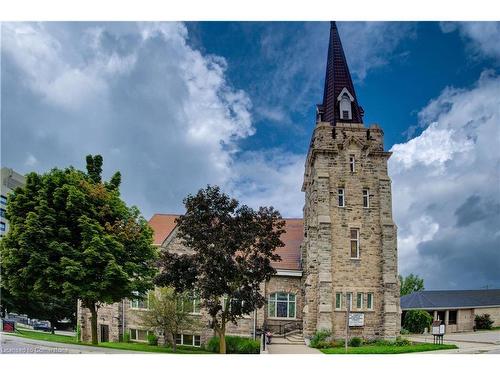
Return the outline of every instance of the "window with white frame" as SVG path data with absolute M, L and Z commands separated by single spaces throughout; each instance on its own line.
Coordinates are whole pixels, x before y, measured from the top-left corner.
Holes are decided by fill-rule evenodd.
M 370 206 L 370 198 L 369 189 L 364 189 L 362 190 L 363 198 L 363 207 L 365 208 L 369 208 Z
M 362 309 L 363 307 L 363 293 L 359 293 L 358 291 L 357 295 L 356 304 L 357 309 Z
M 130 330 L 129 328 L 130 340 L 133 341 L 138 341 L 145 342 L 149 339 L 147 339 L 150 332 L 146 330 L 140 329 L 131 328 Z
M 4 222 L 0 222 L 0 230 L 2 231 L 6 231 L 6 224 Z
M 178 345 L 193 346 L 200 347 L 201 345 L 201 339 L 200 335 L 186 334 L 177 334 L 176 337 L 176 344 Z
M 337 309 L 341 309 L 342 307 L 342 294 L 338 292 L 335 295 L 335 308 Z
M 4 205 L 7 205 L 7 197 L 2 195 L 0 197 L 0 203 Z
M 352 311 L 353 302 L 352 299 L 353 301 L 353 296 L 352 292 L 347 292 L 346 295 L 346 304 L 348 304 L 350 312 L 351 311 Z
M 191 314 L 200 314 L 200 300 L 198 294 L 195 292 L 193 292 L 189 294 L 184 298 L 180 299 L 178 302 L 178 306 L 181 311 L 187 312 Z
M 148 309 L 149 307 L 149 295 L 142 295 L 142 296 L 137 292 L 133 292 L 133 294 L 138 297 L 136 298 L 131 300 L 130 303 L 130 307 L 134 309 Z
M 270 295 L 268 303 L 268 313 L 269 317 L 276 318 L 296 318 L 296 298 L 295 294 L 282 292 L 278 292 Z
M 0 208 L 0 217 L 1 217 L 5 218 L 6 216 L 6 210 L 2 208 Z
M 357 229 L 351 229 L 350 232 L 350 257 L 354 259 L 358 259 L 359 257 L 359 230 Z
M 368 309 L 372 310 L 373 308 L 373 293 L 367 293 L 367 309 Z
M 355 172 L 355 155 L 350 155 L 349 158 L 350 172 Z
M 338 206 L 341 207 L 345 207 L 345 189 L 343 188 L 339 188 L 338 191 Z

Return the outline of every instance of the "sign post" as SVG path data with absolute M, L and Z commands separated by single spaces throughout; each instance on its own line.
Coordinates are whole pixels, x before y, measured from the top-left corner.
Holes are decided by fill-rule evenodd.
M 345 350 L 346 354 L 348 350 L 348 343 L 349 331 L 349 327 L 350 307 L 350 296 L 352 296 L 348 293 L 346 293 L 346 299 L 345 297 L 346 303 L 346 321 L 345 340 Z

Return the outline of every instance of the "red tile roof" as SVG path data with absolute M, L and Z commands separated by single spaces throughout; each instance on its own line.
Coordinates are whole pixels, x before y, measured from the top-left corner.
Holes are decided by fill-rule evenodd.
M 153 240 L 154 245 L 161 246 L 162 244 L 176 226 L 175 221 L 180 215 L 168 214 L 154 214 L 152 218 L 149 220 L 149 224 L 154 231 Z
M 276 253 L 281 256 L 281 262 L 272 262 L 273 268 L 284 270 L 301 270 L 300 257 L 301 259 L 300 246 L 303 240 L 303 219 L 285 219 L 285 232 L 282 236 L 282 240 L 286 246 L 276 249 Z M 154 245 L 161 246 L 162 244 L 175 227 L 175 219 L 181 215 L 167 214 L 156 214 L 150 219 L 149 223 L 154 232 Z

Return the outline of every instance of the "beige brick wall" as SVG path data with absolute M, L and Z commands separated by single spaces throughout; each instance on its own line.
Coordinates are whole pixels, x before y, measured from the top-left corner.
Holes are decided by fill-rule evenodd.
M 335 127 L 328 123 L 319 122 L 315 128 L 306 163 L 303 188 L 306 194 L 304 210 L 305 239 L 302 250 L 304 273 L 304 292 L 305 296 L 304 319 L 304 333 L 309 336 L 319 329 L 331 329 L 335 336 L 341 337 L 345 330 L 345 312 L 334 310 L 334 296 L 336 292 L 351 292 L 374 293 L 374 311 L 365 311 L 365 327 L 353 329 L 357 335 L 369 337 L 374 336 L 393 338 L 399 333 L 400 326 L 399 307 L 399 289 L 397 275 L 396 227 L 392 219 L 392 202 L 390 180 L 387 173 L 387 160 L 391 154 L 383 151 L 383 131 L 377 126 L 370 127 L 368 140 L 368 129 L 361 124 L 339 124 Z M 358 228 L 360 235 L 360 259 L 350 259 L 350 229 Z M 338 207 L 337 192 L 340 187 L 345 189 L 345 208 Z M 362 189 L 370 189 L 370 208 L 363 208 Z M 349 155 L 354 155 L 356 162 L 354 173 L 350 171 Z
M 493 326 L 496 327 L 500 327 L 500 307 L 492 307 L 490 308 L 478 308 L 474 309 L 474 314 L 477 315 L 489 314 L 492 321 L 493 320 L 494 321 Z

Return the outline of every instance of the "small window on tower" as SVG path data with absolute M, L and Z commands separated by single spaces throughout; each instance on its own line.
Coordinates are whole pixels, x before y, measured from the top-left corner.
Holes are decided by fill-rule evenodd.
M 355 170 L 355 157 L 354 155 L 350 155 L 349 160 L 350 168 L 350 172 L 354 172 Z
M 338 206 L 341 207 L 345 207 L 345 192 L 344 188 L 339 188 L 338 191 Z
M 363 192 L 363 206 L 364 208 L 368 208 L 370 207 L 369 196 L 369 189 L 363 189 L 362 194 Z
M 357 300 L 356 305 L 357 309 L 362 309 L 363 307 L 363 294 L 361 293 L 357 293 Z
M 342 112 L 342 119 L 347 119 L 345 120 L 349 119 L 349 111 L 345 110 L 343 111 Z
M 350 257 L 353 259 L 358 259 L 359 257 L 359 230 L 357 229 L 351 229 L 350 232 L 350 245 L 351 243 Z

